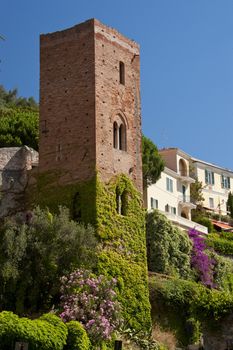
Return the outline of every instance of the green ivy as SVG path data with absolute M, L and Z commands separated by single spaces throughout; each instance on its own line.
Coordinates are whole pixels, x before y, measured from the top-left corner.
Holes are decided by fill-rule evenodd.
M 59 179 L 66 174 L 59 172 L 49 172 L 36 175 L 36 184 L 29 187 L 28 193 L 28 197 L 32 203 L 36 203 L 43 207 L 48 207 L 52 212 L 57 211 L 59 205 L 67 206 L 75 219 L 86 223 L 90 223 L 94 225 L 96 229 L 96 234 L 102 244 L 102 251 L 99 257 L 99 261 L 94 272 L 115 277 L 119 280 L 119 287 L 118 296 L 123 306 L 123 314 L 129 325 L 136 329 L 148 329 L 151 323 L 147 273 L 145 226 L 145 210 L 144 210 L 141 196 L 138 192 L 129 178 L 123 174 L 112 178 L 108 184 L 104 184 L 97 175 L 87 182 L 71 184 L 64 186 L 59 185 Z M 120 195 L 122 199 L 122 215 L 117 212 L 117 202 L 116 198 Z

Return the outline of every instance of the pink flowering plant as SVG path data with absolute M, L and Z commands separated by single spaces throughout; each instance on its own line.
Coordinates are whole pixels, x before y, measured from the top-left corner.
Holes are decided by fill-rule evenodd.
M 119 327 L 121 322 L 120 313 L 120 306 L 116 298 L 116 294 L 114 290 L 117 282 L 115 278 L 109 279 L 102 275 L 96 277 L 88 270 L 78 269 L 68 276 L 64 276 L 60 279 L 62 284 L 61 289 L 62 294 L 61 299 L 61 306 L 63 310 L 60 316 L 64 322 L 72 320 L 76 320 L 82 323 L 93 342 L 100 343 L 104 340 L 109 340 L 114 331 Z
M 193 246 L 191 258 L 191 264 L 198 274 L 201 282 L 202 282 L 202 284 L 210 288 L 212 288 L 216 287 L 214 283 L 214 266 L 216 265 L 216 261 L 208 256 L 206 252 L 207 248 L 206 244 L 205 243 L 205 239 L 201 234 L 200 232 L 194 229 L 190 229 L 189 232 L 189 236 L 193 243 Z

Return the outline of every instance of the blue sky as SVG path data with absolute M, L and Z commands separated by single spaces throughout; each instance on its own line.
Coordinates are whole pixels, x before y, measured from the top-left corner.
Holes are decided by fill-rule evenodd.
M 115 28 L 128 37 L 138 42 L 141 47 L 141 82 L 142 122 L 144 134 L 152 139 L 160 147 L 178 147 L 193 156 L 233 170 L 233 4 L 232 0 L 122 0 L 115 1 L 108 0 L 1 0 L 0 33 L 7 39 L 0 42 L 0 83 L 8 89 L 18 88 L 19 95 L 26 97 L 33 96 L 38 100 L 39 92 L 39 34 L 51 32 L 70 27 L 87 19 L 95 17 L 105 24 Z

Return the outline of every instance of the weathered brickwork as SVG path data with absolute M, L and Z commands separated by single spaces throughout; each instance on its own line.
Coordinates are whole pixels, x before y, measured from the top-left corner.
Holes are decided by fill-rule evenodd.
M 63 184 L 89 180 L 97 170 L 104 182 L 108 182 L 113 175 L 123 173 L 132 178 L 138 190 L 142 192 L 141 137 L 140 83 L 139 54 L 139 48 L 136 43 L 126 38 L 113 29 L 106 27 L 97 20 L 93 19 L 66 30 L 41 36 L 41 58 L 40 101 L 40 143 L 39 147 L 40 157 L 39 171 L 43 172 L 61 169 L 62 175 L 59 181 Z M 114 148 L 114 121 L 124 125 L 126 137 L 126 143 L 122 149 Z M 124 84 L 120 84 L 120 62 L 124 63 Z

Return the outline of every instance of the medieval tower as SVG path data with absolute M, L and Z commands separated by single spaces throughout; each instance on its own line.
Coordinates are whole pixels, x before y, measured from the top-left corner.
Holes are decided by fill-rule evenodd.
M 94 18 L 69 29 L 41 36 L 41 45 L 40 106 L 40 136 L 39 149 L 40 157 L 39 168 L 40 172 L 58 170 L 62 171 L 60 182 L 64 184 L 85 181 L 92 178 L 96 170 L 104 182 L 108 182 L 113 175 L 123 173 L 130 177 L 139 191 L 142 192 L 141 140 L 140 90 L 139 46 L 134 42 L 124 37 L 115 30 L 105 26 Z
M 40 107 L 39 170 L 31 179 L 30 196 L 36 199 L 32 202 L 48 207 L 52 212 L 60 205 L 68 206 L 75 220 L 93 224 L 102 247 L 95 269 L 95 273 L 113 276 L 120 281 L 118 298 L 122 305 L 124 317 L 135 330 L 149 329 L 150 323 L 150 310 L 147 275 L 145 231 L 145 215 L 142 203 L 141 117 L 140 100 L 140 83 L 139 46 L 134 42 L 124 37 L 115 30 L 105 26 L 94 18 L 69 29 L 41 36 Z

